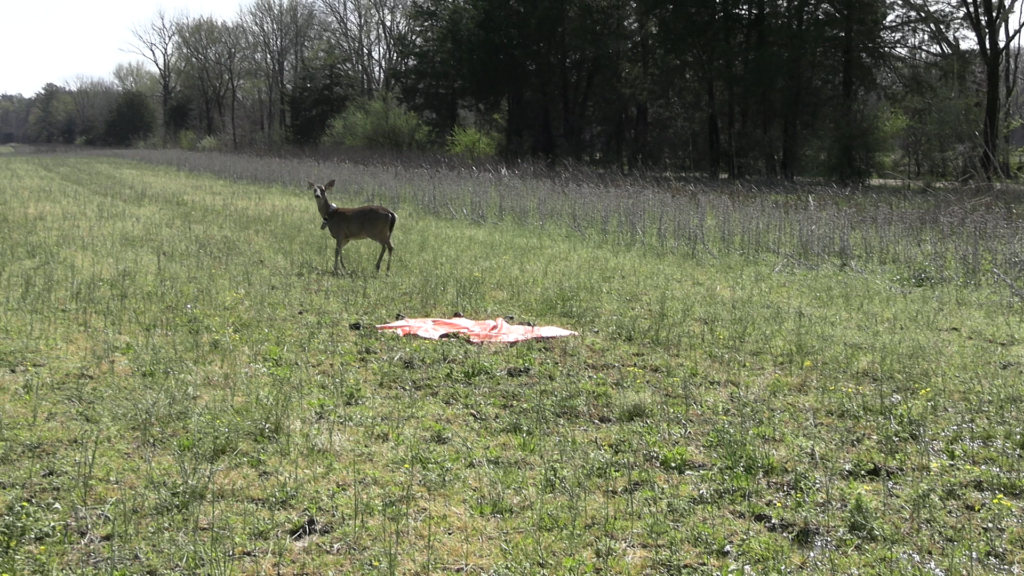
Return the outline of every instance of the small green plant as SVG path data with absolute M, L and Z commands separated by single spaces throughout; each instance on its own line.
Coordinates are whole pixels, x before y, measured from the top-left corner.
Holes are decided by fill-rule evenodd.
M 498 139 L 495 135 L 481 131 L 473 127 L 462 127 L 456 126 L 447 138 L 446 148 L 449 153 L 469 158 L 485 158 L 494 157 L 498 150 Z
M 196 150 L 199 144 L 199 140 L 196 134 L 190 130 L 183 130 L 178 134 L 177 141 L 178 147 L 183 150 Z
M 643 422 L 648 420 L 655 415 L 655 408 L 649 396 L 644 394 L 627 394 L 627 398 L 624 398 L 618 410 L 616 415 L 619 420 L 623 422 Z
M 858 491 L 854 496 L 846 515 L 846 526 L 850 533 L 860 538 L 868 540 L 875 540 L 881 536 L 881 530 L 878 525 L 879 521 L 877 514 L 863 492 Z
M 684 472 L 690 463 L 691 460 L 689 451 L 687 447 L 681 445 L 661 453 L 659 461 L 662 468 L 678 473 Z
M 220 142 L 214 135 L 208 135 L 198 142 L 196 149 L 203 152 L 211 152 L 218 151 L 222 148 Z
M 431 423 L 429 427 L 429 437 L 431 442 L 437 444 L 448 444 L 452 439 L 452 432 L 448 427 L 438 423 Z

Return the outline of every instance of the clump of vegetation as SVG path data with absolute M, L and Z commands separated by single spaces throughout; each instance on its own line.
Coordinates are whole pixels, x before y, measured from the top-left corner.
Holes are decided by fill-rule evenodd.
M 183 130 L 177 134 L 177 144 L 178 148 L 188 151 L 192 151 L 198 149 L 199 139 L 195 132 L 191 130 Z
M 400 151 L 423 149 L 429 142 L 429 130 L 415 113 L 408 110 L 391 95 L 385 92 L 372 99 L 363 99 L 355 101 L 342 113 L 332 119 L 322 142 L 326 145 L 341 145 L 359 147 L 377 150 Z
M 456 126 L 448 137 L 446 149 L 451 154 L 473 159 L 478 158 L 492 158 L 498 153 L 498 139 L 496 135 L 479 130 L 473 127 L 460 127 Z
M 222 146 L 218 138 L 212 135 L 208 135 L 200 140 L 196 146 L 196 149 L 202 152 L 212 152 L 221 150 Z

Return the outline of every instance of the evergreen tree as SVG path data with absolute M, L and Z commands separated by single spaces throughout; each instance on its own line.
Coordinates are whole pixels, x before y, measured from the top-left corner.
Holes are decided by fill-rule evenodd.
M 153 134 L 156 123 L 156 115 L 148 98 L 139 92 L 127 91 L 121 94 L 116 103 L 107 122 L 104 133 L 107 143 L 114 146 L 127 146 L 149 137 Z
M 42 143 L 73 143 L 76 137 L 75 122 L 73 110 L 73 104 L 65 89 L 52 83 L 47 83 L 40 92 L 33 97 L 33 105 L 29 119 L 29 137 L 31 141 Z
M 332 118 L 343 110 L 352 90 L 352 82 L 346 73 L 335 55 L 328 52 L 320 55 L 319 61 L 309 62 L 300 74 L 290 95 L 289 102 L 290 113 L 289 138 L 293 143 L 304 145 L 316 144 L 321 141 Z

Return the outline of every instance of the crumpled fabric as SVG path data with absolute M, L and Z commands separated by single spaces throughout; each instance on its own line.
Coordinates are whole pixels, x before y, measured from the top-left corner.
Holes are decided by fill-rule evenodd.
M 532 339 L 564 337 L 578 335 L 576 332 L 552 326 L 529 326 L 509 324 L 503 319 L 477 321 L 458 317 L 449 319 L 425 318 L 410 318 L 383 325 L 376 325 L 377 329 L 397 332 L 403 336 L 412 334 L 431 339 L 438 339 L 445 335 L 454 334 L 466 336 L 472 342 L 515 342 Z

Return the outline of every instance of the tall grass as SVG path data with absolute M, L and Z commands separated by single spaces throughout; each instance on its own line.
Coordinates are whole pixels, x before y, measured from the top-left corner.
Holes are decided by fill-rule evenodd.
M 274 159 L 168 151 L 135 150 L 114 152 L 119 156 L 179 167 L 246 181 L 294 186 L 312 174 L 341 175 L 355 199 L 380 199 L 395 205 L 409 204 L 435 217 L 485 222 L 501 222 L 570 228 L 582 237 L 597 236 L 615 244 L 648 247 L 707 259 L 729 254 L 774 259 L 782 266 L 816 266 L 837 264 L 857 269 L 868 267 L 885 269 L 898 284 L 1000 281 L 1019 297 L 1024 277 L 1024 248 L 1016 206 L 1021 202 L 1021 189 L 1011 185 L 910 191 L 891 187 L 841 189 L 822 185 L 770 183 L 736 183 L 713 185 L 704 181 L 658 177 L 647 181 L 578 170 L 554 172 L 531 167 L 452 166 L 436 161 L 356 164 L 322 159 Z
M 508 176 L 170 153 L 151 157 L 189 170 L 101 158 L 54 156 L 0 158 L 0 384 L 0 571 L 7 573 L 306 573 L 667 574 L 700 573 L 1000 573 L 1024 567 L 1022 429 L 1016 408 L 1022 402 L 1022 311 L 1007 281 L 994 278 L 996 255 L 1010 252 L 977 236 L 978 282 L 957 271 L 973 249 L 969 231 L 949 229 L 949 239 L 933 236 L 939 201 L 883 195 L 875 212 L 860 198 L 830 194 L 767 196 L 696 189 L 680 194 Z M 323 230 L 305 180 L 341 182 L 339 205 L 378 201 L 398 212 L 392 275 L 374 274 L 375 245 L 355 241 L 345 249 L 351 276 L 332 276 L 333 241 Z M 471 317 L 505 317 L 575 328 L 580 338 L 497 346 L 400 338 L 369 329 L 395 316 L 447 316 L 458 310 Z M 879 256 L 852 239 L 847 261 L 818 248 L 822 212 L 870 224 L 850 233 Z M 656 241 L 659 202 L 695 231 L 694 242 Z M 1009 209 L 942 201 L 978 215 L 978 227 L 994 237 L 1012 218 Z M 931 268 L 921 267 L 933 244 L 949 252 Z M 760 218 L 761 232 L 752 232 L 754 208 L 786 222 Z M 927 224 L 896 219 L 916 211 Z M 814 249 L 799 252 L 800 233 Z

